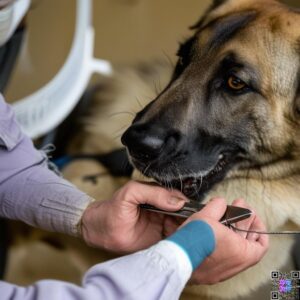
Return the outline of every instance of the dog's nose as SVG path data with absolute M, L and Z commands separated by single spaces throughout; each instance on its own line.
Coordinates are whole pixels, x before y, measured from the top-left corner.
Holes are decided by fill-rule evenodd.
M 129 151 L 131 156 L 138 159 L 143 159 L 150 160 L 158 157 L 164 147 L 166 136 L 165 131 L 161 128 L 157 126 L 152 126 L 150 127 L 142 125 L 132 125 L 123 135 L 121 139 L 122 143 L 126 146 Z

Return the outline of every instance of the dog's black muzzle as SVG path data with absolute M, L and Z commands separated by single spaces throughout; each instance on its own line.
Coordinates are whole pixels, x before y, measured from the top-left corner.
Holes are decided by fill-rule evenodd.
M 210 135 L 203 131 L 197 130 L 188 134 L 184 134 L 177 130 L 172 129 L 170 125 L 161 123 L 157 121 L 144 123 L 136 122 L 122 135 L 122 143 L 126 146 L 132 162 L 137 169 L 147 176 L 155 179 L 166 186 L 170 186 L 178 189 L 182 191 L 191 198 L 195 198 L 200 199 L 204 193 L 212 187 L 216 183 L 222 180 L 232 165 L 236 156 L 236 148 L 232 142 L 229 142 L 220 137 Z
M 122 143 L 126 146 L 132 159 L 145 164 L 159 160 L 169 156 L 173 154 L 177 151 L 180 146 L 180 141 L 182 138 L 179 132 L 174 130 L 169 130 L 157 124 L 134 124 L 124 133 L 121 139 Z

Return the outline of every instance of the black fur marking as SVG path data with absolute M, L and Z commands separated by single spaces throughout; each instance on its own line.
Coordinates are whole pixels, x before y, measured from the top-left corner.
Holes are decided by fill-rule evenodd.
M 174 73 L 173 79 L 178 77 L 185 69 L 189 64 L 191 60 L 193 52 L 193 46 L 196 40 L 198 39 L 194 36 L 191 38 L 190 38 L 182 44 L 181 44 L 179 49 L 177 53 L 177 55 L 179 58 L 179 59 L 175 68 Z
M 197 38 L 193 37 L 187 40 L 182 44 L 180 46 L 179 50 L 177 52 L 177 56 L 180 57 L 185 57 L 190 55 L 191 53 L 192 48 L 193 44 L 196 39 Z
M 198 30 L 198 34 L 189 39 L 181 45 L 177 54 L 179 58 L 172 79 L 172 81 L 179 77 L 180 75 L 186 68 L 190 64 L 193 54 L 193 47 L 197 40 L 197 35 L 202 33 L 200 32 L 211 27 L 213 32 L 212 37 L 207 47 L 207 52 L 218 48 L 232 38 L 238 31 L 242 29 L 252 21 L 253 21 L 257 14 L 255 11 L 247 11 L 242 13 L 230 15 L 213 20 L 204 27 Z
M 257 13 L 253 11 L 248 12 L 226 16 L 225 18 L 215 20 L 208 24 L 205 28 L 210 27 L 214 25 L 213 31 L 214 31 L 209 48 L 214 49 L 218 48 L 224 44 L 232 38 L 236 33 L 242 29 L 252 21 L 256 18 Z
M 211 6 L 211 10 L 215 9 L 216 8 L 221 5 L 222 5 L 226 2 L 228 1 L 226 0 L 214 0 L 212 5 Z

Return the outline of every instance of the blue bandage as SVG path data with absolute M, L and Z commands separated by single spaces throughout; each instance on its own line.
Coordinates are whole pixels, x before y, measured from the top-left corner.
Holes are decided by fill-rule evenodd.
M 210 225 L 203 221 L 199 220 L 196 220 L 189 223 L 177 231 L 172 235 L 166 239 L 175 243 L 179 246 L 185 251 L 189 258 L 191 262 L 194 271 L 203 261 L 207 257 L 214 251 L 215 247 L 215 237 L 212 229 Z

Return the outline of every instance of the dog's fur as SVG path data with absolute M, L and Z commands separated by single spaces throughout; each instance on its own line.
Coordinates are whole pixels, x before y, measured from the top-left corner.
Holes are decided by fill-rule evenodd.
M 143 173 L 167 185 L 174 185 L 196 200 L 207 200 L 213 196 L 220 195 L 231 201 L 235 198 L 244 197 L 266 223 L 268 230 L 296 229 L 300 224 L 300 52 L 300 13 L 272 0 L 229 0 L 227 1 L 216 1 L 206 16 L 193 27 L 195 34 L 182 45 L 178 53 L 179 59 L 171 81 L 160 95 L 136 116 L 132 125 L 123 136 L 122 140 L 128 149 L 132 163 Z M 209 296 L 231 298 L 235 295 L 245 295 L 268 279 L 271 271 L 279 268 L 285 263 L 292 244 L 292 238 L 275 236 L 271 240 L 271 248 L 261 263 L 229 280 L 211 287 L 205 286 L 189 288 L 193 293 L 203 293 Z M 232 75 L 236 81 L 237 91 L 228 83 Z M 220 166 L 220 156 L 224 160 Z
M 300 55 L 299 43 L 300 33 L 300 14 L 272 0 L 219 0 L 212 6 L 203 19 L 194 26 L 198 39 L 191 39 L 180 51 L 181 58 L 171 82 L 154 103 L 148 106 L 143 114 L 138 114 L 137 123 L 146 123 L 160 113 L 167 120 L 169 115 L 181 135 L 188 132 L 195 135 L 200 132 L 204 137 L 218 135 L 223 144 L 221 148 L 214 148 L 215 142 L 210 143 L 212 151 L 205 152 L 202 143 L 198 154 L 187 149 L 199 163 L 187 168 L 199 167 L 191 172 L 203 175 L 206 168 L 210 169 L 221 151 L 228 150 L 237 160 L 225 162 L 228 167 L 221 171 L 221 176 L 204 190 L 197 191 L 204 202 L 216 195 L 225 197 L 229 202 L 236 198 L 244 197 L 266 223 L 268 230 L 297 229 L 300 225 L 300 130 L 300 97 L 299 93 Z M 139 96 L 142 105 L 155 97 L 152 78 L 162 73 L 161 85 L 163 85 L 170 74 L 170 68 L 163 67 L 128 70 L 117 72 L 115 77 L 103 82 L 99 90 L 98 101 L 94 102 L 90 117 L 85 127 L 88 131 L 83 135 L 85 152 L 106 151 L 120 146 L 119 142 L 111 137 L 121 134 L 118 130 L 133 118 L 129 115 L 115 115 L 107 119 L 105 115 L 122 111 L 138 111 L 141 107 L 134 97 Z M 232 299 L 236 296 L 248 294 L 262 284 L 270 281 L 270 272 L 281 268 L 288 259 L 293 241 L 290 237 L 276 237 L 271 238 L 270 250 L 259 264 L 227 281 L 213 286 L 196 286 L 187 288 L 186 294 L 200 295 L 194 299 L 206 299 L 206 297 Z M 224 91 L 216 90 L 219 84 L 208 84 L 214 78 L 224 78 L 227 69 L 217 72 L 221 59 L 229 51 L 234 52 L 241 61 L 235 72 L 252 88 L 241 95 L 234 95 Z M 67 177 L 88 193 L 98 199 L 103 199 L 103 190 L 107 191 L 107 186 L 112 187 L 106 197 L 119 185 L 109 178 L 100 186 L 82 180 L 83 161 L 69 166 Z M 76 258 L 80 257 L 80 270 L 84 271 L 89 265 L 89 248 L 84 248 L 81 253 L 76 253 Z M 210 157 L 207 165 L 202 165 L 198 156 L 201 151 Z M 93 170 L 88 164 L 85 171 L 87 175 L 102 172 L 102 168 Z M 228 141 L 237 141 L 233 150 L 227 148 Z M 186 61 L 186 56 L 191 48 L 191 41 L 194 55 Z M 167 176 L 172 179 L 177 173 L 169 169 Z M 159 177 L 159 168 L 148 175 Z M 68 248 L 67 256 L 71 252 L 77 251 L 76 247 Z M 191 138 L 187 143 L 190 147 L 197 138 Z M 81 171 L 75 176 L 74 170 Z M 192 128 L 199 128 L 196 133 Z M 188 295 L 182 299 L 190 299 Z M 243 71 L 246 65 L 248 71 Z

